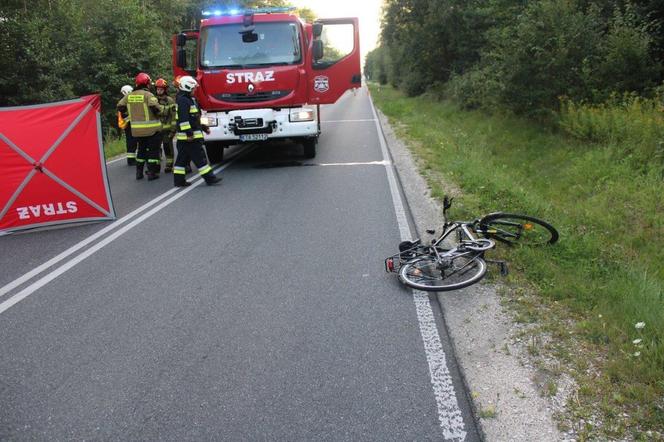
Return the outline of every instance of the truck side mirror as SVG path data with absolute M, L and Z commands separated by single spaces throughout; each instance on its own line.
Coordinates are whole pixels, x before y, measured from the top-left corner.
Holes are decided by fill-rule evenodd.
M 312 26 L 313 38 L 316 39 L 320 38 L 320 37 L 322 34 L 323 28 L 323 24 L 321 23 L 314 23 Z
M 313 57 L 314 61 L 318 61 L 324 57 L 324 46 L 322 40 L 313 40 Z
M 177 35 L 176 40 L 176 46 L 180 47 L 184 47 L 186 44 L 187 39 L 186 34 L 182 33 L 181 33 Z
M 187 61 L 186 60 L 186 51 L 184 47 L 179 47 L 177 50 L 177 58 L 176 63 L 177 67 L 184 69 L 186 68 Z

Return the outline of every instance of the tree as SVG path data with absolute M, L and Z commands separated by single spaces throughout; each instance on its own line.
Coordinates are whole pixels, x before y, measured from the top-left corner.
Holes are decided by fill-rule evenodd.
M 386 74 L 388 82 L 411 96 L 419 94 L 435 85 L 444 84 L 441 89 L 467 106 L 497 105 L 522 113 L 534 114 L 556 109 L 561 94 L 577 100 L 602 100 L 614 92 L 634 91 L 647 95 L 662 79 L 662 50 L 664 46 L 664 10 L 659 6 L 660 0 L 592 0 L 386 0 L 383 11 L 381 45 L 367 60 L 366 69 L 374 77 Z
M 0 66 L 0 105 L 18 105 L 61 100 L 96 92 L 101 93 L 105 117 L 102 122 L 106 128 L 114 118 L 114 108 L 119 96 L 119 89 L 123 84 L 132 83 L 134 75 L 142 70 L 156 75 L 170 72 L 170 39 L 186 9 L 178 0 L 153 0 L 154 2 L 134 0 L 74 0 L 63 2 L 42 0 L 31 2 L 28 7 L 16 1 L 4 6 L 0 14 L 0 29 L 4 37 L 0 47 L 0 55 L 3 60 L 13 60 Z

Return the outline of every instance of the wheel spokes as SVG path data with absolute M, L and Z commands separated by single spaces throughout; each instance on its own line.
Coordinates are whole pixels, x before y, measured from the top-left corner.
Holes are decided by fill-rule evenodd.
M 438 261 L 433 259 L 420 261 L 406 274 L 409 278 L 418 282 L 424 285 L 452 285 L 465 280 L 465 275 L 469 272 L 473 271 L 475 260 L 474 258 L 461 257 L 453 258 L 451 266 L 446 268 L 441 265 Z
M 551 233 L 544 227 L 536 223 L 525 220 L 520 220 L 520 222 L 505 220 L 492 220 L 488 226 L 487 233 L 505 241 L 522 241 L 526 244 L 529 243 L 535 243 L 540 244 L 549 242 L 551 238 Z

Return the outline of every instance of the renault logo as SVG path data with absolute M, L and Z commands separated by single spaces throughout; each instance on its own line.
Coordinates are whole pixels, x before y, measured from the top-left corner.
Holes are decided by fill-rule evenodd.
M 248 92 L 250 95 L 254 93 L 255 87 L 253 84 L 249 84 L 247 88 Z

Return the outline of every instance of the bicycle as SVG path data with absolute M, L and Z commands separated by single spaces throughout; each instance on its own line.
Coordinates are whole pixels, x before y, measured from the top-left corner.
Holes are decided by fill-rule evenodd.
M 431 240 L 431 245 L 423 245 L 420 239 L 399 243 L 399 253 L 385 259 L 385 268 L 387 272 L 398 273 L 400 281 L 410 287 L 425 291 L 448 291 L 463 288 L 476 283 L 484 277 L 487 271 L 487 262 L 499 265 L 502 275 L 508 274 L 507 266 L 504 261 L 485 260 L 484 256 L 485 252 L 495 247 L 496 241 L 508 244 L 540 245 L 553 244 L 559 239 L 559 234 L 553 226 L 544 220 L 528 215 L 499 212 L 495 212 L 470 221 L 448 221 L 447 212 L 451 207 L 453 198 L 445 196 L 443 203 L 443 231 L 439 236 Z M 456 247 L 446 248 L 443 243 L 456 232 Z M 427 230 L 427 233 L 434 235 L 435 230 Z

